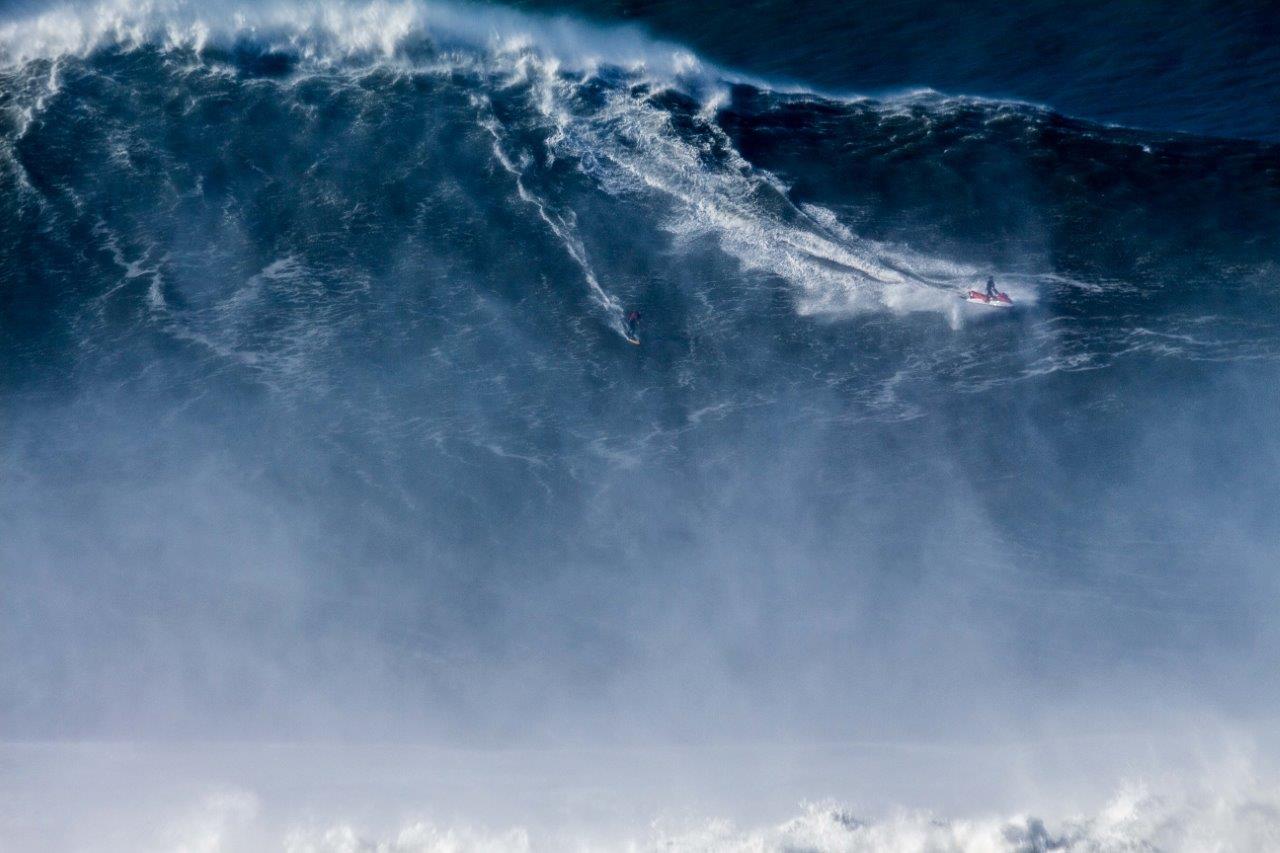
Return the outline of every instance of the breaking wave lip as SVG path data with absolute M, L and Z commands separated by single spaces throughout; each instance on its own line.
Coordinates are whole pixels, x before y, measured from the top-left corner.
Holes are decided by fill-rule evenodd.
M 569 69 L 590 70 L 601 64 L 644 70 L 658 79 L 755 85 L 777 94 L 854 103 L 879 103 L 890 109 L 899 104 L 928 104 L 939 107 L 984 105 L 1048 111 L 1048 106 L 1020 99 L 941 92 L 930 87 L 901 87 L 873 93 L 825 90 L 803 83 L 764 78 L 708 62 L 680 44 L 654 37 L 637 25 L 587 23 L 568 15 L 548 15 L 495 6 L 443 0 L 340 0 L 324 3 L 307 0 L 270 0 L 245 6 L 219 2 L 197 3 L 192 0 L 103 0 L 80 4 L 53 1 L 36 13 L 0 20 L 0 66 L 68 55 L 84 55 L 105 46 L 136 47 L 146 44 L 197 49 L 251 42 L 269 50 L 292 51 L 308 59 L 394 58 L 423 38 L 449 44 L 517 49 L 535 44 Z
M 134 47 L 145 45 L 202 50 L 207 47 L 254 43 L 268 50 L 290 51 L 303 58 L 319 61 L 366 57 L 395 58 L 424 38 L 448 46 L 519 48 L 535 43 L 570 67 L 587 70 L 601 63 L 630 68 L 644 67 L 648 72 L 672 79 L 707 73 L 718 76 L 724 73 L 707 65 L 686 48 L 651 38 L 634 26 L 594 27 L 564 16 L 544 17 L 500 7 L 414 0 L 358 0 L 323 4 L 298 0 L 275 0 L 244 6 L 216 3 L 203 4 L 180 0 L 102 0 L 87 5 L 53 4 L 38 13 L 0 23 L 0 63 L 10 65 L 68 55 L 84 55 L 105 46 Z

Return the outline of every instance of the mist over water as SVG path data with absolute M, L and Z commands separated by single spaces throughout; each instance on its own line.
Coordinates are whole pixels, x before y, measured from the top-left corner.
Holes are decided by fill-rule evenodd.
M 1275 762 L 1280 373 L 1280 146 L 1101 126 L 1036 105 L 933 92 L 844 99 L 766 83 L 641 32 L 487 6 L 409 3 L 203 5 L 106 2 L 18 7 L 0 22 L 0 752 L 0 844 L 26 849 L 1011 849 L 1264 849 L 1280 842 Z M 959 299 L 991 273 L 1017 304 L 1005 312 Z M 642 311 L 638 347 L 622 335 L 629 310 Z

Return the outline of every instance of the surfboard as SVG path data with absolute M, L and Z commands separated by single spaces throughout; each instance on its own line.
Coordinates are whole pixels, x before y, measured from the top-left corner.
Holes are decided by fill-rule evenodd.
M 624 339 L 629 343 L 635 345 L 640 345 L 640 341 L 638 338 L 634 338 L 624 334 Z

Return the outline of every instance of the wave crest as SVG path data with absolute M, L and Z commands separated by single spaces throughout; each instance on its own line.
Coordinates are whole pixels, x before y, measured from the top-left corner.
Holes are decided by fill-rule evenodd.
M 207 47 L 252 44 L 268 50 L 288 50 L 311 60 L 343 60 L 355 57 L 399 58 L 426 40 L 445 48 L 460 45 L 522 51 L 535 43 L 570 68 L 587 69 L 603 62 L 673 78 L 700 74 L 709 69 L 687 49 L 655 40 L 633 27 L 596 28 L 567 18 L 547 18 L 500 8 L 412 0 L 355 0 L 326 4 L 272 0 L 260 4 L 196 3 L 183 0 L 101 0 L 85 5 L 59 4 L 0 23 L 0 59 L 8 64 L 87 53 L 106 47 L 135 48 L 144 45 L 202 50 Z

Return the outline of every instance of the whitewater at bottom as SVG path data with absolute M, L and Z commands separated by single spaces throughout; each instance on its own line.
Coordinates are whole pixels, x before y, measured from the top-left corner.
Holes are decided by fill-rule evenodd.
M 993 744 L 982 748 L 912 744 L 833 744 L 795 748 L 738 746 L 668 749 L 449 750 L 400 745 L 8 745 L 0 748 L 0 762 L 17 771 L 30 772 L 21 786 L 5 773 L 0 789 L 10 811 L 24 815 L 6 839 L 13 849 L 234 851 L 273 850 L 302 853 L 614 850 L 639 851 L 949 851 L 981 853 L 1044 851 L 1267 850 L 1280 846 L 1280 775 L 1258 763 L 1259 745 L 1204 730 L 1180 739 L 1081 737 L 1071 744 Z M 844 780 L 848 798 L 829 797 L 835 778 Z M 1117 779 L 1109 792 L 1098 789 L 1099 775 Z M 1139 774 L 1159 763 L 1162 773 Z

